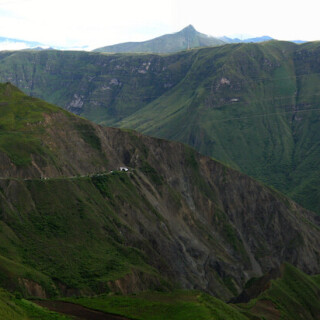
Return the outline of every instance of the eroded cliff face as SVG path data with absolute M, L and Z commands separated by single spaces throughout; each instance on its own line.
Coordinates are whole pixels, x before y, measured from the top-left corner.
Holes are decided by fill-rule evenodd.
M 48 136 L 43 141 L 52 147 L 61 164 L 39 161 L 36 156 L 28 167 L 19 167 L 12 165 L 4 173 L 28 180 L 3 180 L 2 185 L 2 203 L 6 203 L 4 216 L 14 213 L 25 215 L 22 219 L 29 219 L 28 211 L 40 212 L 44 200 L 36 197 L 40 187 L 46 190 L 47 210 L 41 210 L 43 216 L 49 215 L 56 201 L 61 201 L 61 209 L 66 211 L 60 219 L 68 219 L 68 207 L 77 205 L 77 198 L 94 198 L 98 196 L 102 204 L 93 204 L 98 211 L 92 219 L 98 220 L 109 214 L 110 205 L 120 224 L 115 228 L 127 246 L 137 247 L 145 254 L 144 260 L 167 279 L 186 288 L 199 288 L 228 299 L 241 290 L 248 279 L 260 275 L 283 262 L 287 261 L 309 273 L 319 272 L 319 241 L 320 233 L 313 214 L 303 209 L 282 195 L 241 174 L 197 153 L 181 144 L 151 138 L 132 132 L 124 132 L 118 129 L 103 128 L 89 124 L 90 132 L 95 134 L 100 143 L 100 150 L 95 150 L 58 117 L 53 117 L 50 121 L 58 121 L 65 129 L 61 131 L 51 122 Z M 130 173 L 122 173 L 128 180 L 122 181 L 118 191 L 110 189 L 111 196 L 100 191 L 112 184 L 108 179 L 110 169 L 116 171 L 121 166 L 127 166 Z M 112 283 L 111 288 L 131 292 L 145 287 L 137 284 L 142 277 L 135 277 L 134 285 L 124 284 L 132 276 L 125 276 Z M 69 192 L 68 201 L 59 196 L 62 185 L 69 185 L 64 192 Z M 122 193 L 127 194 L 126 182 L 134 192 L 132 198 L 126 198 Z M 90 176 L 103 171 L 109 172 L 99 177 Z M 102 240 L 109 232 L 99 230 Z M 16 233 L 12 220 L 8 218 L 8 223 Z M 58 233 L 52 238 L 63 242 Z M 17 203 L 19 197 L 30 201 Z M 53 244 L 53 239 L 47 239 L 49 246 Z M 76 174 L 90 177 L 76 178 Z M 38 180 L 39 171 L 44 180 Z M 43 259 L 49 259 L 50 250 Z M 11 212 L 5 210 L 6 206 L 11 207 Z M 77 207 L 74 214 L 81 214 Z M 28 229 L 22 232 L 27 237 Z M 39 186 L 32 188 L 33 183 Z
M 186 52 L 162 56 L 153 54 L 132 56 L 128 55 L 90 53 L 86 52 L 66 52 L 50 50 L 46 50 L 39 54 L 33 51 L 27 52 L 0 52 L 0 81 L 9 81 L 29 95 L 38 97 L 62 107 L 74 113 L 94 119 L 100 123 L 104 120 L 106 125 L 111 125 L 120 119 L 138 110 L 171 89 L 185 77 L 192 63 L 192 52 Z
M 183 144 L 147 137 L 132 131 L 101 127 L 57 109 L 43 113 L 41 120 L 33 122 L 32 136 L 42 141 L 39 147 L 33 150 L 22 164 L 3 148 L 0 176 L 0 215 L 3 228 L 0 234 L 5 243 L 11 243 L 10 250 L 0 247 L 0 254 L 11 261 L 25 264 L 41 273 L 48 283 L 47 287 L 57 291 L 62 285 L 70 291 L 103 292 L 109 289 L 127 293 L 147 289 L 145 284 L 152 288 L 184 287 L 202 289 L 227 300 L 240 292 L 247 280 L 254 276 L 259 276 L 286 261 L 309 273 L 320 273 L 320 235 L 319 222 L 313 213 L 303 209 L 280 193 L 268 188 L 248 177 L 196 152 Z M 19 272 L 19 277 L 26 279 L 27 270 Z M 120 166 L 128 167 L 129 172 L 119 172 Z M 34 276 L 29 280 L 36 281 Z
M 284 261 L 287 261 L 310 273 L 316 273 L 319 267 L 319 254 L 317 240 L 319 233 L 315 216 L 300 207 L 279 193 L 269 189 L 248 177 L 230 169 L 179 144 L 140 136 L 148 151 L 147 162 L 159 176 L 155 187 L 146 187 L 142 189 L 147 198 L 157 209 L 165 219 L 165 224 L 156 227 L 151 224 L 145 224 L 149 240 L 172 263 L 179 281 L 187 286 L 203 288 L 220 295 L 228 295 L 225 286 L 232 290 L 241 288 L 246 280 L 254 276 L 260 275 Z M 127 164 L 140 170 L 143 166 L 142 155 L 135 150 Z M 170 237 L 173 241 L 169 244 L 159 231 L 160 227 L 165 230 L 169 230 Z M 223 278 L 223 285 L 218 281 Z M 152 177 L 147 175 L 149 182 Z M 142 227 L 137 225 L 136 230 Z

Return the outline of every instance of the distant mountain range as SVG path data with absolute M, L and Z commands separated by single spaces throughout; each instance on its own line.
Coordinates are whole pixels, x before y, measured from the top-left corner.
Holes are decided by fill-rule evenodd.
M 275 39 L 269 36 L 264 36 L 252 38 L 243 39 L 235 38 L 230 38 L 225 36 L 218 38 L 220 39 L 226 43 L 255 43 L 267 41 L 272 40 L 274 40 Z
M 0 51 L 9 50 L 29 50 L 27 49 L 38 50 L 50 49 L 61 50 L 69 50 L 74 49 L 73 47 L 55 46 L 42 43 L 35 41 L 30 41 L 18 39 L 4 37 L 0 37 Z M 82 47 L 77 47 L 77 49 L 83 49 L 83 50 L 87 49 L 87 46 L 80 46 Z
M 236 38 L 231 38 L 224 36 L 223 37 L 219 37 L 219 39 L 227 43 L 256 43 L 268 41 L 273 40 L 277 40 L 269 36 L 265 36 L 249 38 L 242 39 Z M 308 41 L 300 40 L 291 40 L 288 42 L 292 42 L 297 44 L 301 44 L 306 42 Z
M 199 47 L 211 47 L 233 43 L 255 43 L 274 40 L 271 36 L 264 36 L 244 39 L 232 38 L 226 36 L 220 37 L 215 37 L 198 32 L 191 24 L 180 31 L 172 34 L 166 34 L 147 41 L 139 42 L 128 42 L 106 46 L 92 50 L 96 52 L 123 53 L 172 53 Z M 29 41 L 18 39 L 4 37 L 0 37 L 0 51 L 7 50 L 23 50 L 27 49 L 38 50 L 46 49 L 67 50 L 72 50 L 72 47 L 56 46 L 45 44 L 35 41 Z M 290 41 L 298 44 L 306 42 L 302 40 Z M 76 47 L 81 50 L 87 50 L 88 46 Z
M 92 51 L 98 52 L 121 53 L 171 53 L 199 47 L 212 47 L 225 44 L 234 43 L 255 43 L 273 40 L 275 39 L 269 36 L 264 36 L 244 39 L 234 38 L 230 38 L 225 36 L 221 37 L 213 37 L 199 32 L 191 25 L 190 25 L 180 31 L 172 34 L 167 34 L 147 41 L 139 42 L 129 42 L 111 45 L 95 49 Z M 304 41 L 297 40 L 291 42 L 302 43 L 306 41 Z

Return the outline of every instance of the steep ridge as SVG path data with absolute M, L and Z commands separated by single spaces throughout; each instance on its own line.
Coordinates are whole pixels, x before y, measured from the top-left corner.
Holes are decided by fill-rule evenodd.
M 93 50 L 96 52 L 121 53 L 169 53 L 176 52 L 193 48 L 202 47 L 222 45 L 226 43 L 223 40 L 210 36 L 201 33 L 195 30 L 195 29 L 191 24 L 180 31 L 172 34 L 167 34 L 147 41 L 139 42 L 130 42 L 118 44 L 107 46 Z
M 183 142 L 192 146 L 202 153 L 211 156 L 280 190 L 309 209 L 320 213 L 319 165 L 319 67 L 320 47 L 318 42 L 300 45 L 284 42 L 271 41 L 263 44 L 235 44 L 189 51 L 171 55 L 130 55 L 48 51 L 38 52 L 0 52 L 0 78 L 4 81 L 11 81 L 27 93 L 47 100 L 101 124 L 131 128 L 150 135 Z
M 66 295 L 99 293 L 110 290 L 128 293 L 149 289 L 166 289 L 176 287 L 203 289 L 227 300 L 240 292 L 248 279 L 262 274 L 286 261 L 309 273 L 319 273 L 320 263 L 320 233 L 318 217 L 294 203 L 283 195 L 181 144 L 144 136 L 135 132 L 98 126 L 56 107 L 26 96 L 10 84 L 0 85 L 1 118 L 1 141 L 0 196 L 1 240 L 0 255 L 1 285 L 13 290 L 22 290 L 26 295 L 48 297 L 59 293 Z M 129 172 L 119 172 L 119 166 L 129 167 Z M 11 137 L 15 143 L 5 144 Z

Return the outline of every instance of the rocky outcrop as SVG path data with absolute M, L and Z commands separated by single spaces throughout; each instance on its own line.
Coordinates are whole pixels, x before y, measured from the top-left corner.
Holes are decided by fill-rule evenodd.
M 36 297 L 44 299 L 48 298 L 48 296 L 45 290 L 41 286 L 41 285 L 29 279 L 20 278 L 22 279 L 19 279 L 20 285 L 25 291 L 25 293 L 27 296 Z

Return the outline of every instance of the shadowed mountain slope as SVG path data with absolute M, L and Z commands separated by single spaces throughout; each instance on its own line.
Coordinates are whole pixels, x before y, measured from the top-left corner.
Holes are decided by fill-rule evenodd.
M 177 287 L 203 289 L 227 300 L 241 291 L 246 281 L 253 276 L 258 276 L 286 261 L 309 273 L 319 273 L 319 246 L 320 234 L 318 217 L 302 208 L 281 194 L 264 186 L 250 178 L 194 151 L 185 145 L 144 136 L 135 132 L 98 126 L 51 105 L 25 95 L 10 84 L 2 84 L 0 88 L 1 125 L 0 134 L 1 163 L 0 172 L 0 236 L 1 240 L 0 255 L 1 285 L 12 290 L 21 290 L 26 295 L 46 297 L 56 295 L 88 294 L 107 291 L 136 292 L 147 289 L 161 289 Z M 119 172 L 119 166 L 128 166 L 129 172 Z

